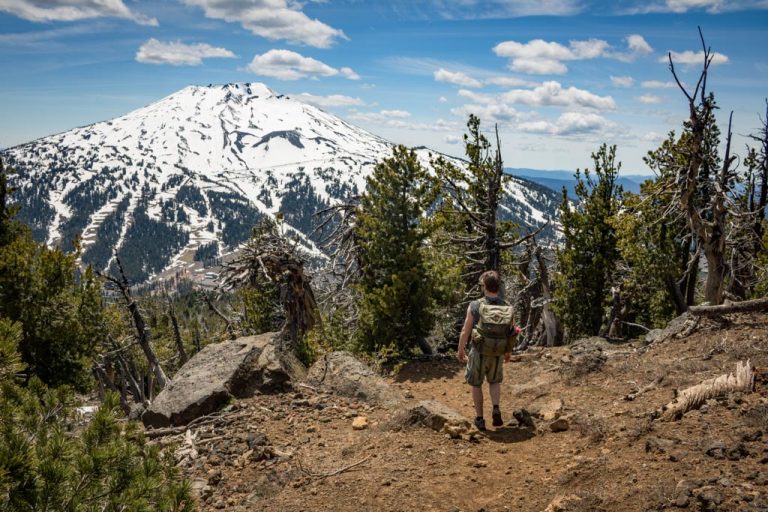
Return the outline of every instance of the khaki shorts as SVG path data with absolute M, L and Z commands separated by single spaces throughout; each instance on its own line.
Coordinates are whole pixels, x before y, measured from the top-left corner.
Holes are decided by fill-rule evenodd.
M 501 383 L 503 379 L 503 356 L 485 356 L 479 353 L 473 345 L 469 353 L 465 374 L 465 381 L 472 386 L 481 386 L 486 378 L 489 384 Z

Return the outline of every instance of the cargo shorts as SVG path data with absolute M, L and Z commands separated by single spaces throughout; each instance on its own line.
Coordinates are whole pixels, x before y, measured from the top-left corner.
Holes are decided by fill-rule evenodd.
M 503 356 L 489 356 L 483 355 L 473 346 L 469 353 L 465 373 L 465 381 L 470 385 L 475 387 L 482 386 L 484 379 L 490 384 L 501 383 L 503 379 Z

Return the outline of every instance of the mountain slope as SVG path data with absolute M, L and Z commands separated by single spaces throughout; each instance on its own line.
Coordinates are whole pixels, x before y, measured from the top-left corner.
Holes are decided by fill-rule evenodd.
M 101 269 L 108 267 L 116 249 L 133 280 L 144 281 L 167 268 L 181 268 L 193 260 L 215 257 L 238 246 L 248 238 L 253 224 L 264 216 L 282 212 L 288 229 L 298 231 L 309 250 L 320 253 L 311 241 L 315 211 L 361 192 L 377 161 L 391 154 L 392 144 L 319 109 L 274 92 L 262 84 L 229 84 L 221 86 L 190 86 L 155 103 L 118 118 L 75 129 L 6 150 L 2 155 L 17 172 L 14 177 L 21 218 L 33 228 L 36 238 L 69 249 L 75 236 L 82 236 L 83 260 Z M 526 225 L 537 225 L 553 215 L 559 198 L 523 180 L 514 179 L 501 215 Z M 418 149 L 422 163 L 429 163 L 429 151 Z

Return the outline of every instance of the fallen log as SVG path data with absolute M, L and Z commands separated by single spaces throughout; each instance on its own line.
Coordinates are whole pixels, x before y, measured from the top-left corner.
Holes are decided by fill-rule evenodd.
M 726 314 L 737 313 L 761 311 L 768 310 L 768 297 L 738 302 L 734 302 L 713 306 L 693 306 L 688 309 L 689 313 L 699 316 L 718 316 Z
M 680 419 L 685 413 L 702 405 L 708 400 L 731 392 L 742 391 L 751 391 L 754 385 L 755 373 L 750 361 L 737 363 L 735 374 L 724 374 L 712 379 L 705 380 L 699 384 L 683 390 L 675 399 L 656 412 L 655 416 L 666 421 Z

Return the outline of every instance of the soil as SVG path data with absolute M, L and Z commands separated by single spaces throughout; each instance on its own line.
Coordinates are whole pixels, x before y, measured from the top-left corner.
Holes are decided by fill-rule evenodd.
M 595 338 L 570 346 L 546 349 L 532 348 L 505 365 L 501 405 L 505 426 L 490 427 L 490 404 L 486 389 L 487 432 L 456 439 L 423 427 L 392 429 L 394 410 L 297 386 L 289 393 L 257 396 L 234 403 L 210 423 L 191 429 L 186 437 L 164 438 L 163 442 L 180 441 L 178 458 L 199 497 L 201 510 L 350 511 L 539 511 L 768 510 L 768 314 L 730 316 L 728 321 L 705 321 L 691 336 L 645 345 L 642 341 L 614 344 Z M 439 400 L 470 419 L 475 417 L 469 388 L 463 381 L 463 365 L 448 356 L 408 363 L 387 380 L 402 391 L 410 404 L 427 399 Z M 676 421 L 653 420 L 653 412 L 672 400 L 677 391 L 736 369 L 736 362 L 749 359 L 757 369 L 755 392 L 733 393 L 710 401 Z M 511 413 L 522 408 L 533 412 L 534 428 L 519 425 Z M 629 400 L 624 398 L 656 381 L 657 385 Z M 559 417 L 559 432 L 549 426 Z

